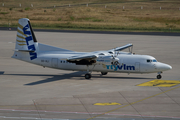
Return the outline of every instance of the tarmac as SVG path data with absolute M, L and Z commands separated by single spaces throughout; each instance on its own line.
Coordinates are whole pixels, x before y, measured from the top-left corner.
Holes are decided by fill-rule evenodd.
M 114 34 L 108 33 L 95 33 L 87 32 L 83 33 L 79 32 L 60 32 L 56 31 L 52 32 L 38 31 L 34 31 L 38 42 L 70 50 L 86 52 L 103 50 L 107 50 L 124 45 L 129 43 L 133 43 L 133 52 L 137 54 L 150 55 L 154 57 L 159 61 L 168 64 L 172 66 L 172 70 L 166 71 L 162 73 L 162 80 L 168 80 L 171 82 L 158 82 L 164 87 L 156 85 L 148 86 L 139 85 L 156 79 L 156 73 L 150 74 L 138 74 L 110 73 L 104 76 L 97 72 L 93 72 L 91 80 L 86 80 L 84 77 L 84 72 L 74 71 L 68 71 L 46 68 L 10 58 L 12 57 L 14 51 L 17 31 L 0 30 L 0 120 L 12 120 L 16 119 L 25 120 L 38 119 L 42 120 L 77 119 L 89 120 L 93 119 L 128 120 L 159 120 L 180 119 L 180 73 L 179 75 L 180 67 L 180 37 L 176 34 L 175 36 L 164 33 L 164 35 L 148 34 L 128 34 L 118 33 Z M 174 81 L 178 82 L 176 84 L 170 83 Z M 167 86 L 170 84 L 174 84 L 171 86 Z

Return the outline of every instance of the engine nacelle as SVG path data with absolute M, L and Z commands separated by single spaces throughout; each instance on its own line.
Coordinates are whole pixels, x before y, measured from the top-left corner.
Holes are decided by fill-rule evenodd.
M 94 60 L 96 60 L 96 64 L 114 64 L 112 65 L 117 64 L 120 62 L 118 62 L 119 60 L 119 58 L 110 56 L 99 56 L 99 57 Z

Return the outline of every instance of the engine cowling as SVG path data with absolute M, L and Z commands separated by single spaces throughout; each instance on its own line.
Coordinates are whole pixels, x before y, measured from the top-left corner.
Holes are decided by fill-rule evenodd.
M 119 59 L 120 58 L 109 56 L 98 56 L 100 57 L 96 58 L 96 64 L 114 64 L 112 65 L 117 64 L 119 63 L 119 61 L 118 63 Z

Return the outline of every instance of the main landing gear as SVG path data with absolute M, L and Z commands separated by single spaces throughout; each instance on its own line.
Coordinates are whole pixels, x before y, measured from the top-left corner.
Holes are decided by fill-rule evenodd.
M 87 65 L 87 73 L 85 75 L 85 79 L 90 79 L 92 77 L 91 74 L 92 71 L 89 71 L 89 65 Z M 101 75 L 107 75 L 108 72 L 101 72 Z M 95 65 L 93 68 L 94 70 Z
M 101 75 L 107 75 L 108 72 L 101 72 Z
M 161 73 L 163 72 L 158 72 L 157 79 L 161 79 L 162 78 Z
M 85 79 L 90 79 L 91 78 L 91 74 L 90 73 L 86 73 L 85 75 Z
M 85 75 L 85 79 L 90 79 L 91 77 L 91 72 L 89 72 L 89 65 L 87 65 L 87 73 Z M 93 68 L 94 68 L 94 67 L 93 66 Z
M 90 79 L 91 77 L 91 73 L 86 73 L 85 75 L 85 79 Z M 107 75 L 108 72 L 101 72 L 101 75 Z

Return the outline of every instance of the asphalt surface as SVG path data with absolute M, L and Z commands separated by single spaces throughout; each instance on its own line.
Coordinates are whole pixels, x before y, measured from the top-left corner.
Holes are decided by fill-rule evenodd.
M 118 73 L 109 73 L 105 76 L 101 76 L 100 73 L 93 72 L 91 80 L 84 79 L 84 73 L 76 71 L 67 71 L 45 68 L 17 60 L 11 58 L 15 46 L 16 36 L 16 31 L 0 30 L 0 120 L 29 119 L 91 119 L 108 119 L 113 120 L 117 119 L 126 120 L 148 120 L 159 119 L 163 120 L 176 119 L 180 119 L 180 84 L 171 87 L 143 86 L 135 86 L 142 83 L 151 81 L 155 79 L 157 74 L 130 74 L 130 75 Z M 38 42 L 75 51 L 90 51 L 107 50 L 130 43 L 134 44 L 133 51 L 137 54 L 144 54 L 154 56 L 158 61 L 169 64 L 173 67 L 173 69 L 162 74 L 162 80 L 180 80 L 179 70 L 180 66 L 179 62 L 180 58 L 180 46 L 179 33 L 158 33 L 154 34 L 146 33 L 129 33 L 119 32 L 121 33 L 101 32 L 97 33 L 85 31 L 86 32 L 62 31 L 55 31 L 51 32 L 34 30 Z

